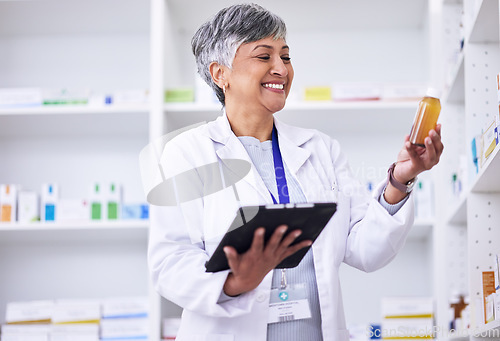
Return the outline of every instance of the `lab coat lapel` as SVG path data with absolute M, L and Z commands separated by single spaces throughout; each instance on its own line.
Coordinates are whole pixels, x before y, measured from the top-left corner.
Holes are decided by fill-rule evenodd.
M 241 180 L 252 186 L 264 200 L 264 202 L 272 202 L 272 198 L 255 166 L 252 162 L 244 147 L 237 137 L 234 134 L 230 128 L 225 112 L 224 115 L 216 120 L 213 125 L 209 130 L 210 138 L 214 141 L 223 144 L 223 146 L 217 149 L 216 153 L 224 165 L 223 171 L 225 176 L 241 178 L 241 171 L 235 167 L 235 163 L 228 162 L 227 160 L 234 159 L 243 160 L 249 162 L 251 165 L 250 173 Z M 227 170 L 228 174 L 225 173 Z
M 247 152 L 237 137 L 229 139 L 224 147 L 218 149 L 216 153 L 221 160 L 225 167 L 224 172 L 226 177 L 233 177 L 231 176 L 241 177 L 238 173 L 239 169 L 234 169 L 234 163 L 228 162 L 226 160 L 232 159 L 245 160 L 251 164 L 250 173 L 241 180 L 249 184 L 264 198 L 266 202 L 272 201 L 270 194 L 255 166 L 251 161 Z M 232 174 L 226 174 L 226 170 L 230 172 Z
M 313 136 L 312 132 L 305 130 L 296 128 L 282 123 L 275 118 L 275 123 L 278 133 L 278 139 L 281 153 L 283 159 L 291 173 L 296 177 L 299 170 L 306 162 L 311 155 L 310 151 L 301 147 L 306 142 Z

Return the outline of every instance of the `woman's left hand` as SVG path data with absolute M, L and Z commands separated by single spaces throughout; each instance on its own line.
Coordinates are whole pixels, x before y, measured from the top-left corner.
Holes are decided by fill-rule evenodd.
M 414 145 L 409 142 L 409 135 L 406 136 L 404 145 L 398 155 L 396 165 L 394 169 L 393 175 L 396 181 L 400 183 L 407 183 L 415 178 L 419 174 L 424 171 L 430 169 L 438 163 L 444 148 L 441 138 L 441 125 L 437 124 L 435 129 L 431 130 L 424 141 L 425 147 Z M 408 193 L 402 192 L 388 183 L 384 193 L 385 200 L 390 204 L 395 204 L 401 201 Z
M 394 170 L 394 176 L 396 180 L 402 183 L 406 183 L 414 178 L 423 171 L 430 169 L 438 163 L 444 148 L 444 146 L 441 140 L 441 125 L 437 124 L 435 129 L 431 130 L 424 141 L 425 147 L 414 145 L 409 142 L 409 136 L 406 136 L 404 145 L 398 156 L 396 166 Z

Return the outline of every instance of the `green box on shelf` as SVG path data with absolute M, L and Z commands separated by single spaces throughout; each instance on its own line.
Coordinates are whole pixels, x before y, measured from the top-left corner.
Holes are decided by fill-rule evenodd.
M 165 102 L 194 102 L 194 89 L 192 88 L 176 88 L 174 89 L 169 89 L 165 91 Z

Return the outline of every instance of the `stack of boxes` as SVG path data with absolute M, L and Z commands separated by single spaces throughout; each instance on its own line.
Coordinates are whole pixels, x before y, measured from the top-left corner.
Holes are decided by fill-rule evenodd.
M 0 108 L 21 108 L 47 106 L 71 106 L 76 105 L 80 106 L 99 107 L 113 105 L 118 105 L 122 106 L 147 104 L 149 101 L 149 91 L 145 89 L 129 89 L 110 91 L 107 93 L 101 93 L 87 89 L 47 88 L 0 88 Z
M 136 298 L 116 298 L 103 301 L 102 308 L 101 331 L 101 341 L 114 340 L 112 341 L 137 340 L 148 340 L 148 298 L 138 297 Z
M 89 199 L 72 199 L 60 198 L 58 184 L 43 184 L 41 188 L 41 195 L 33 191 L 22 190 L 19 185 L 0 185 L 0 222 L 9 223 L 28 223 L 40 221 L 45 222 L 83 222 L 91 220 L 101 220 L 114 221 L 122 219 L 128 220 L 133 219 L 149 219 L 149 206 L 145 204 L 123 204 L 121 186 L 115 183 L 109 183 L 104 187 L 97 183 L 92 186 Z
M 398 339 L 411 340 L 434 339 L 434 323 L 433 318 L 434 314 L 433 303 L 433 299 L 428 297 L 386 297 L 382 299 L 382 339 L 389 339 L 394 340 Z
M 99 300 L 85 300 L 81 299 L 65 300 L 51 300 L 20 302 L 12 302 L 7 304 L 6 319 L 6 324 L 1 327 L 0 341 L 103 341 L 112 340 L 116 341 L 129 340 L 148 340 L 149 321 L 148 316 L 148 297 L 128 297 Z

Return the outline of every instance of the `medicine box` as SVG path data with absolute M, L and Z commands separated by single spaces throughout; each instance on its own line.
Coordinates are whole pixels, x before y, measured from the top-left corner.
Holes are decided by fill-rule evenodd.
M 171 103 L 172 102 L 194 102 L 195 97 L 194 94 L 194 89 L 192 88 L 176 88 L 174 89 L 169 89 L 165 91 L 165 102 Z
M 36 301 L 14 302 L 7 303 L 6 312 L 6 321 L 9 325 L 9 323 L 35 323 L 33 322 L 42 323 L 50 323 L 52 315 L 54 308 L 54 301 L 50 300 L 38 300 Z
M 17 219 L 17 186 L 10 184 L 2 184 L 0 187 L 0 222 L 7 222 L 14 223 Z
M 149 308 L 149 301 L 147 297 L 126 297 L 124 298 L 109 298 L 102 301 L 102 318 L 116 318 L 147 317 Z
M 33 191 L 20 191 L 18 195 L 18 223 L 28 223 L 38 221 L 40 220 L 40 211 L 39 198 L 37 193 Z
M 357 101 L 378 100 L 382 97 L 382 88 L 379 84 L 371 83 L 334 83 L 332 90 L 332 97 L 333 101 Z
M 100 324 L 101 330 L 101 341 L 107 340 L 128 339 L 146 339 L 149 333 L 149 319 L 145 318 L 118 318 L 116 319 L 103 319 Z
M 76 300 L 57 300 L 52 315 L 52 323 L 56 324 L 65 323 L 99 323 L 101 317 L 100 302 L 95 300 L 74 299 Z
M 304 87 L 304 100 L 307 101 L 328 101 L 332 100 L 332 92 L 331 87 L 327 86 L 312 86 L 308 87 Z
M 405 318 L 411 317 L 420 318 L 432 318 L 434 309 L 433 307 L 434 303 L 432 298 L 428 297 L 406 297 L 383 297 L 381 302 L 382 316 L 384 318 L 394 318 L 398 317 Z

